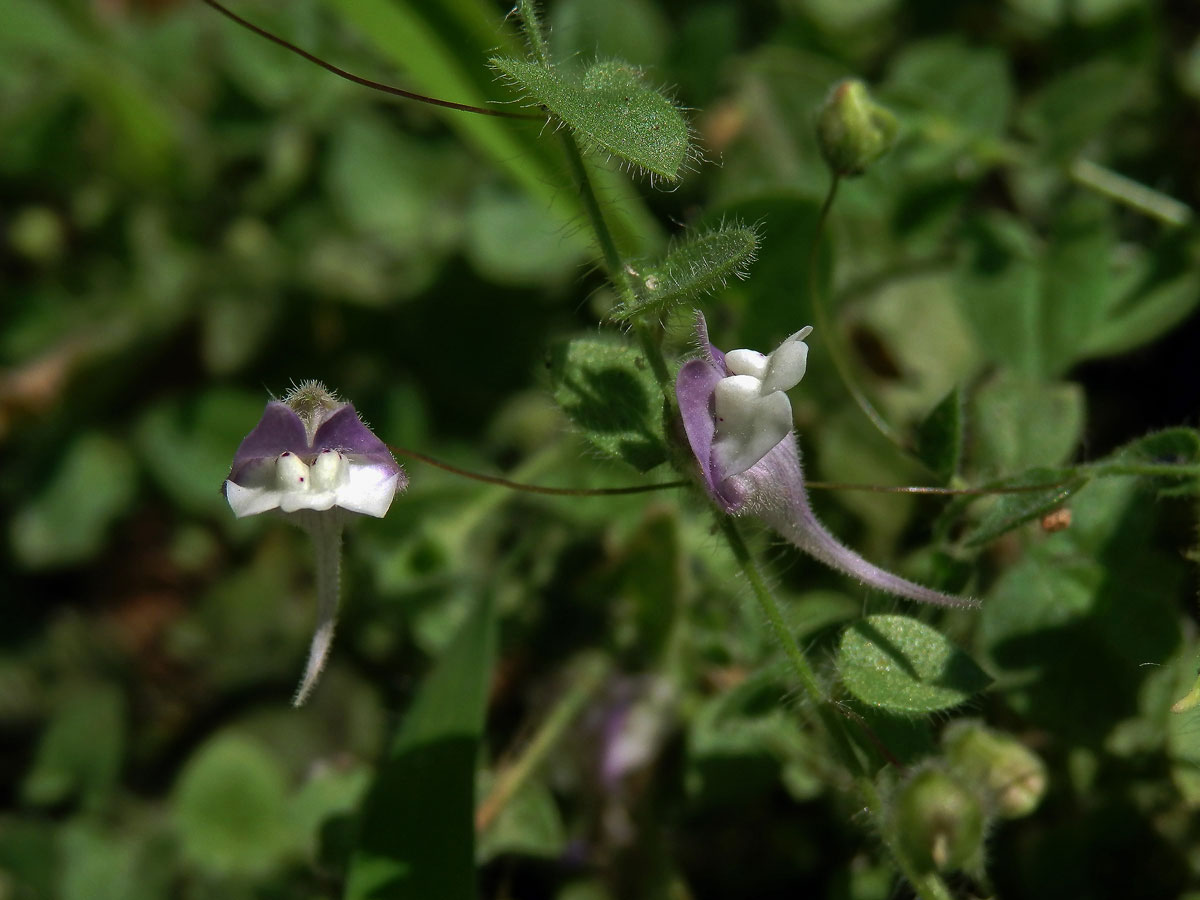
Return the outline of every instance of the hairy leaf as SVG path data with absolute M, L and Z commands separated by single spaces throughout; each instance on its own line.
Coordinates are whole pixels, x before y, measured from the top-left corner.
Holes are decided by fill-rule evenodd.
M 578 77 L 528 61 L 498 56 L 490 62 L 533 102 L 544 107 L 570 127 L 587 149 L 617 156 L 634 167 L 671 182 L 676 181 L 692 151 L 688 124 L 679 108 L 661 92 L 646 85 L 638 68 L 618 61 L 597 62 Z
M 560 345 L 551 352 L 549 366 L 554 398 L 567 416 L 581 429 L 589 442 L 604 454 L 621 459 L 643 472 L 666 460 L 666 449 L 662 436 L 660 391 L 641 352 L 624 344 L 593 338 L 582 338 Z
M 991 679 L 970 657 L 934 628 L 910 617 L 898 615 L 872 615 L 854 624 L 844 632 L 838 652 L 838 667 L 845 685 L 853 695 L 869 705 L 904 714 L 924 714 L 950 708 L 964 702 L 989 684 Z

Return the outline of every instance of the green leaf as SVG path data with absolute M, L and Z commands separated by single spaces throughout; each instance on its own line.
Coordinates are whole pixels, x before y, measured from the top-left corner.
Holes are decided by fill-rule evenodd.
M 999 135 L 1004 132 L 1009 115 L 1013 89 L 1004 55 L 996 49 L 969 46 L 958 38 L 926 41 L 906 48 L 896 61 L 887 83 L 889 94 L 913 104 L 920 109 L 939 114 L 959 128 L 983 135 Z
M 1078 153 L 1118 116 L 1134 97 L 1144 82 L 1130 66 L 1108 55 L 1104 55 L 1091 62 L 1073 69 L 1050 82 L 1027 102 L 1016 119 L 1021 129 L 1034 139 L 1048 159 L 1065 162 Z
M 660 322 L 676 307 L 682 303 L 693 302 L 726 286 L 731 276 L 743 281 L 748 276 L 748 267 L 755 260 L 760 239 L 757 227 L 740 225 L 734 222 L 687 237 L 657 263 L 634 267 L 637 271 L 635 282 L 636 302 L 619 306 L 611 314 L 616 321 L 630 321 L 642 314 Z
M 1081 438 L 1085 418 L 1084 395 L 1080 385 L 1065 382 L 1049 383 L 1010 373 L 1001 373 L 981 387 L 975 395 L 972 413 L 975 435 L 975 459 L 982 468 L 1004 473 L 1023 470 L 1038 466 L 1052 466 L 1064 463 L 1072 456 Z
M 1183 426 L 1151 433 L 1135 440 L 1114 452 L 1112 456 L 1093 464 L 1098 471 L 1115 468 L 1126 474 L 1135 474 L 1153 478 L 1167 484 L 1158 486 L 1162 495 L 1191 494 L 1200 492 L 1200 477 L 1196 474 L 1200 466 L 1200 431 Z
M 477 62 L 500 43 L 502 52 L 515 52 L 519 44 L 511 34 L 503 31 L 495 8 L 474 0 L 452 0 L 435 4 L 402 0 L 325 0 L 326 5 L 340 12 L 343 19 L 356 26 L 374 46 L 411 79 L 412 87 L 426 94 L 478 106 L 488 105 L 489 71 Z M 573 192 L 559 190 L 558 160 L 545 141 L 537 141 L 537 127 L 523 130 L 500 118 L 443 110 L 445 124 L 488 161 L 507 174 L 563 232 L 561 237 L 572 253 L 588 250 L 586 237 L 566 228 L 582 215 L 582 204 Z M 655 234 L 657 226 L 646 213 L 644 202 L 629 191 L 622 191 L 622 201 L 615 210 L 610 223 L 621 246 L 640 247 L 645 235 Z
M 587 250 L 581 245 L 564 244 L 561 227 L 546 216 L 542 204 L 521 193 L 487 183 L 476 192 L 466 213 L 465 250 L 474 267 L 484 276 L 500 285 L 541 286 L 547 281 L 558 283 L 573 277 Z
M 322 826 L 331 819 L 352 812 L 358 805 L 368 785 L 369 773 L 365 765 L 346 770 L 332 767 L 320 769 L 289 799 L 286 819 L 294 846 L 305 849 L 312 856 L 316 856 Z
M 999 50 L 966 44 L 958 38 L 930 40 L 907 47 L 898 57 L 881 92 L 881 99 L 895 107 L 898 114 L 908 112 L 909 130 L 916 135 L 898 153 L 911 171 L 956 170 L 956 177 L 983 175 L 986 166 L 1004 158 L 1004 150 L 999 140 L 1006 131 L 1012 105 L 1013 87 L 1007 60 Z
M 87 805 L 95 805 L 103 800 L 117 781 L 124 757 L 126 705 L 123 694 L 114 685 L 98 684 L 83 689 L 69 696 L 55 712 L 39 742 L 34 762 L 22 785 L 22 799 L 33 805 L 56 805 L 78 796 Z
M 1043 370 L 1047 375 L 1056 376 L 1066 372 L 1078 359 L 1085 344 L 1104 320 L 1114 292 L 1114 260 L 1116 241 L 1109 204 L 1093 196 L 1081 195 L 1060 207 L 1055 216 L 1050 237 L 1041 256 L 1040 336 Z
M 972 529 L 963 536 L 963 542 L 967 547 L 979 546 L 1033 519 L 1041 517 L 1059 507 L 1088 481 L 1087 477 L 1072 476 L 1072 470 L 1041 468 L 1034 468 L 1012 478 L 993 484 L 988 487 L 1007 488 L 1049 484 L 1057 486 L 1026 493 L 1002 494 L 996 497 Z
M 210 739 L 189 760 L 178 779 L 173 796 L 173 815 L 184 855 L 207 872 L 220 875 L 259 874 L 272 870 L 280 862 L 287 851 L 290 841 L 287 813 L 285 777 L 281 765 L 258 743 L 240 734 L 226 733 Z
M 926 419 L 918 426 L 916 437 L 916 449 L 918 457 L 932 470 L 940 481 L 946 482 L 957 472 L 962 456 L 964 421 L 964 403 L 961 388 L 956 387 L 937 404 Z
M 676 180 L 692 152 L 689 127 L 678 107 L 662 93 L 646 85 L 638 68 L 619 61 L 597 62 L 586 70 L 581 78 L 528 61 L 505 57 L 494 57 L 490 63 L 508 78 L 530 101 L 546 108 L 572 129 L 586 149 L 616 156 L 638 169 L 672 182 Z
M 124 828 L 114 828 L 83 817 L 70 821 L 60 833 L 59 891 L 55 896 L 62 900 L 159 900 L 170 895 L 171 886 L 177 876 L 177 862 L 165 835 L 133 832 Z
M 1180 642 L 1179 596 L 1189 570 L 1178 553 L 1164 550 L 1158 537 L 1160 505 L 1138 488 L 1137 479 L 1113 477 L 1093 480 L 1074 495 L 1072 527 L 1032 543 L 1020 559 L 1003 573 L 985 600 L 979 615 L 978 644 L 994 671 L 1004 673 L 1006 701 L 1017 713 L 1064 736 L 1064 740 L 1094 743 L 1110 735 L 1114 724 L 1137 713 L 1141 683 L 1154 669 L 1140 664 L 1165 659 Z
M 1118 450 L 1114 455 L 1125 461 L 1133 463 L 1158 464 L 1195 465 L 1200 464 L 1200 430 L 1184 427 L 1176 427 L 1153 432 L 1136 439 Z
M 780 702 L 783 687 L 769 671 L 760 671 L 725 692 L 704 700 L 695 711 L 688 730 L 686 783 L 692 804 L 703 806 L 745 803 L 748 798 L 765 795 L 776 788 L 782 777 L 792 795 L 806 799 L 819 795 L 827 786 L 811 770 L 814 747 L 811 738 Z M 788 765 L 802 767 L 807 764 L 808 772 L 787 770 Z
M 481 863 L 503 854 L 515 854 L 552 859 L 563 853 L 567 839 L 561 816 L 549 788 L 541 780 L 533 780 L 524 785 L 506 805 L 480 839 L 478 858 Z M 482 795 L 487 786 L 486 782 L 479 788 Z
M 969 221 L 964 234 L 965 252 L 955 276 L 964 316 L 972 327 L 979 346 L 990 360 L 1032 377 L 1042 375 L 1040 314 L 1041 298 L 1035 239 L 1027 226 L 1011 216 L 994 213 Z
M 649 366 L 639 351 L 624 344 L 597 338 L 581 338 L 558 346 L 550 352 L 549 369 L 554 398 L 572 422 L 580 428 L 589 442 L 602 453 L 625 461 L 641 471 L 646 471 L 666 460 L 666 448 L 662 437 L 661 394 Z
M 1137 291 L 1110 314 L 1104 323 L 1096 327 L 1088 336 L 1082 348 L 1082 356 L 1106 356 L 1124 353 L 1143 345 L 1161 336 L 1181 322 L 1200 304 L 1200 275 L 1195 271 L 1194 262 L 1191 268 L 1164 280 L 1155 279 Z
M 21 563 L 32 568 L 46 568 L 74 564 L 89 559 L 101 549 L 112 523 L 131 503 L 136 487 L 135 467 L 128 450 L 115 440 L 96 433 L 89 433 L 77 439 L 67 452 L 48 485 L 29 503 L 19 510 L 10 523 L 10 534 L 14 552 Z
M 260 417 L 267 398 L 254 393 L 219 388 L 205 391 L 189 403 L 172 400 L 147 408 L 134 430 L 135 443 L 146 468 L 161 490 L 179 507 L 192 513 L 221 514 L 226 504 L 221 494 L 221 486 L 228 474 L 233 455 L 240 442 Z
M 838 667 L 847 689 L 863 702 L 895 713 L 926 714 L 959 705 L 989 685 L 991 679 L 971 658 L 935 629 L 913 618 L 897 615 L 873 615 L 852 625 L 844 632 L 838 652 Z
M 1177 703 L 1167 719 L 1166 745 L 1171 767 L 1171 776 L 1176 787 L 1192 809 L 1200 807 L 1200 707 L 1194 705 L 1184 708 Z M 1196 655 L 1194 646 L 1185 648 L 1174 661 L 1174 690 L 1172 696 L 1177 698 L 1192 697 L 1198 684 L 1195 662 Z
M 381 898 L 438 898 L 442 900 L 475 900 L 475 767 L 482 732 L 495 643 L 493 600 L 485 593 L 420 689 L 364 802 L 344 897 L 348 900 L 377 900 Z

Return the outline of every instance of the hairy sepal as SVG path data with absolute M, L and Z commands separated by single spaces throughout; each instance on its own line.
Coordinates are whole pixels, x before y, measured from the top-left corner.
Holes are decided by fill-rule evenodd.
M 760 238 L 757 226 L 747 226 L 736 222 L 688 236 L 656 263 L 637 267 L 634 282 L 636 300 L 615 307 L 610 316 L 618 322 L 629 322 L 643 316 L 662 322 L 672 310 L 681 305 L 691 303 L 726 286 L 730 278 L 744 279 L 757 255 Z

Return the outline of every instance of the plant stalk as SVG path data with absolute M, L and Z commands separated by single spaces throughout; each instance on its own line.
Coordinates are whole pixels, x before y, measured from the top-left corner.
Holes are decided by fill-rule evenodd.
M 922 900 L 953 900 L 942 878 L 935 872 L 923 872 L 908 857 L 884 823 L 884 804 L 877 787 L 865 769 L 851 742 L 845 722 L 821 688 L 810 664 L 792 634 L 777 602 L 765 583 L 734 520 L 722 514 L 719 518 L 721 528 L 737 561 L 745 574 L 761 610 L 766 617 L 808 699 L 813 703 L 837 754 L 848 768 L 865 807 L 897 866 Z

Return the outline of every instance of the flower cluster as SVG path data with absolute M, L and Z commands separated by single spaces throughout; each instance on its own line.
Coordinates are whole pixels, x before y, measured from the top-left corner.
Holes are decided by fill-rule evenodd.
M 798 384 L 805 374 L 808 348 L 804 341 L 812 328 L 804 328 L 792 335 L 768 356 L 751 350 L 720 351 L 710 343 L 704 317 L 698 313 L 696 329 L 702 356 L 683 365 L 676 380 L 676 394 L 686 435 L 707 492 L 725 512 L 754 514 L 802 551 L 868 585 L 889 593 L 936 605 L 969 606 L 975 602 L 927 588 L 875 566 L 839 542 L 814 516 L 807 494 L 786 391 Z

